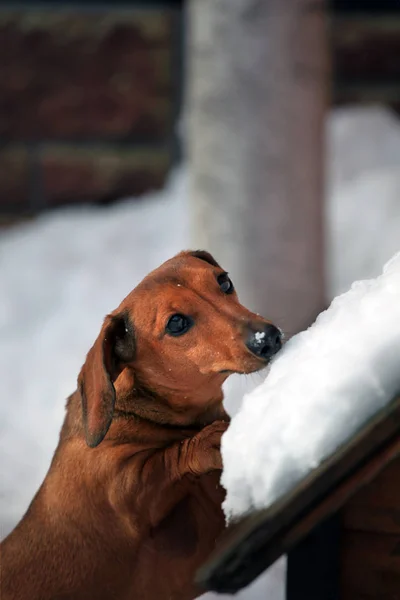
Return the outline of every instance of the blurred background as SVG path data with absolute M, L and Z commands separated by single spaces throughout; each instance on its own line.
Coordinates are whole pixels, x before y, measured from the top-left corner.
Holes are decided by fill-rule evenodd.
M 400 249 L 400 3 L 396 0 L 174 0 L 63 1 L 0 2 L 0 538 L 5 536 L 23 514 L 45 474 L 58 439 L 66 397 L 74 390 L 77 374 L 107 312 L 113 309 L 148 271 L 185 247 L 208 248 L 231 274 L 244 304 L 277 322 L 290 335 L 309 325 L 334 296 L 346 290 L 354 280 L 378 275 L 385 261 Z M 285 560 L 281 560 L 239 598 L 281 600 L 285 598 Z M 226 391 L 228 411 L 234 414 L 244 393 L 261 381 L 255 377 L 230 379 Z

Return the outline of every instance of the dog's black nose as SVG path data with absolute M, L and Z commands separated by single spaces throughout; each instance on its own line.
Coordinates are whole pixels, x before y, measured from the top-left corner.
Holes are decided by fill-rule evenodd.
M 282 334 L 280 330 L 272 324 L 268 324 L 258 331 L 252 331 L 246 343 L 247 348 L 256 356 L 263 359 L 268 360 L 280 350 L 282 346 Z

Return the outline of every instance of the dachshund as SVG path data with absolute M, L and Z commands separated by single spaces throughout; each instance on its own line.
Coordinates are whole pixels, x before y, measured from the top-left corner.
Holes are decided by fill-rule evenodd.
M 241 306 L 229 276 L 207 251 L 184 251 L 166 262 L 147 276 L 105 320 L 80 372 L 77 389 L 67 400 L 66 413 L 57 448 L 45 479 L 23 518 L 1 545 L 1 600 L 190 600 L 201 593 L 194 583 L 195 572 L 208 557 L 226 527 L 221 505 L 225 496 L 220 481 L 222 465 L 220 441 L 230 421 L 223 407 L 222 384 L 232 372 L 245 374 L 262 369 L 281 348 L 281 331 L 270 322 Z

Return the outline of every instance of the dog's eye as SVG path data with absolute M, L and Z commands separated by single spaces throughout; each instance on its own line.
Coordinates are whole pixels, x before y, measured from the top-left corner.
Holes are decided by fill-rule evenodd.
M 217 280 L 221 290 L 223 292 L 226 294 L 232 294 L 234 290 L 234 286 L 227 273 L 220 274 Z
M 185 333 L 189 330 L 193 323 L 191 319 L 181 314 L 173 314 L 168 321 L 166 327 L 166 332 L 173 336 L 179 336 Z

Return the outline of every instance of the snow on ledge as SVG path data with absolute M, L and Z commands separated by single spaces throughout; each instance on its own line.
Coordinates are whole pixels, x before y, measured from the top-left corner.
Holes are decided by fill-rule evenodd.
M 256 389 L 245 397 L 241 410 L 234 418 L 222 442 L 224 469 L 222 482 L 227 491 L 224 509 L 228 519 L 243 515 L 252 509 L 267 507 L 307 475 L 346 441 L 376 412 L 391 400 L 400 390 L 400 252 L 385 267 L 382 275 L 378 278 L 354 283 L 349 291 L 334 299 L 329 309 L 322 313 L 310 328 L 291 339 L 273 362 L 266 380 Z

